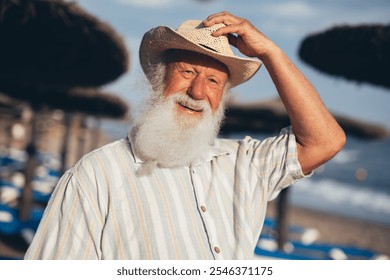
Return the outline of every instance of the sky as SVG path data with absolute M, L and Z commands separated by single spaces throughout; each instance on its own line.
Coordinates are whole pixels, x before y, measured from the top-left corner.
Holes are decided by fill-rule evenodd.
M 282 49 L 312 83 L 320 94 L 322 99 L 331 112 L 337 114 L 384 126 L 390 130 L 390 90 L 369 84 L 360 84 L 356 82 L 325 74 L 304 63 L 298 56 L 298 50 L 303 39 L 310 34 L 324 31 L 337 25 L 354 25 L 370 23 L 390 24 L 390 0 L 310 0 L 292 1 L 274 0 L 121 0 L 77 0 L 80 6 L 103 21 L 109 24 L 124 38 L 130 54 L 130 70 L 115 81 L 104 88 L 124 98 L 135 112 L 144 98 L 143 92 L 136 85 L 142 75 L 138 59 L 138 52 L 139 44 L 144 33 L 154 27 L 162 25 L 168 26 L 174 29 L 186 19 L 205 19 L 208 15 L 222 11 L 227 11 L 240 17 L 246 18 Z M 249 81 L 233 89 L 232 97 L 238 102 L 249 103 L 263 101 L 277 96 L 277 91 L 263 66 L 258 73 Z

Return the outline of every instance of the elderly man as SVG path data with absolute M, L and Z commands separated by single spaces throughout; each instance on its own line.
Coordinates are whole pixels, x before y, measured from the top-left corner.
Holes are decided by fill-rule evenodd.
M 65 173 L 55 190 L 36 235 L 26 255 L 26 259 L 252 259 L 264 221 L 267 202 L 275 197 L 282 189 L 311 174 L 314 169 L 334 156 L 344 145 L 346 136 L 323 104 L 314 88 L 278 47 L 248 21 L 225 12 L 210 15 L 205 21 L 186 21 L 176 31 L 164 26 L 156 27 L 145 34 L 140 47 L 141 65 L 152 86 L 152 91 L 145 108 L 126 138 L 107 145 L 85 156 L 70 170 Z M 282 130 L 279 136 L 258 140 L 247 137 L 241 140 L 216 139 L 223 116 L 226 91 L 250 79 L 263 62 L 289 114 L 292 126 Z M 245 55 L 252 58 L 244 58 L 234 55 L 229 43 Z

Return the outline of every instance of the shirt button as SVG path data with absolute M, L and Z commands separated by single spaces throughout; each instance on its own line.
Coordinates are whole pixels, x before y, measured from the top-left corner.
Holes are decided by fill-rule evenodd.
M 201 208 L 202 212 L 206 212 L 207 210 L 207 208 L 206 207 L 202 205 Z
M 218 254 L 221 252 L 219 247 L 215 246 L 217 247 L 214 247 L 214 251 Z

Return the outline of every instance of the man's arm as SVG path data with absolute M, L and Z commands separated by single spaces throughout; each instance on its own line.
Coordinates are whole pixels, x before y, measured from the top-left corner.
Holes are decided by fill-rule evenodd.
M 311 84 L 289 59 L 278 46 L 277 46 L 247 20 L 235 16 L 226 12 L 223 12 L 211 15 L 202 23 L 206 26 L 210 26 L 217 23 L 223 23 L 228 26 L 219 29 L 212 35 L 217 36 L 225 34 L 229 36 L 230 43 L 235 46 L 245 55 L 258 58 L 262 61 L 270 75 L 283 102 L 288 113 L 293 130 L 297 140 L 298 159 L 304 173 L 307 174 L 314 169 L 330 159 L 341 150 L 345 143 L 346 139 L 344 132 L 326 108 L 317 92 Z M 235 33 L 237 36 L 231 35 Z

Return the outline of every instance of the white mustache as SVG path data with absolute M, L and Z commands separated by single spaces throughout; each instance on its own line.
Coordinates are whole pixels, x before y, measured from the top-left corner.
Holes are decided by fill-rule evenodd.
M 178 103 L 183 106 L 198 112 L 206 111 L 211 109 L 210 106 L 207 101 L 203 100 L 195 100 L 187 95 L 185 94 L 179 93 L 173 95 L 174 101 Z

